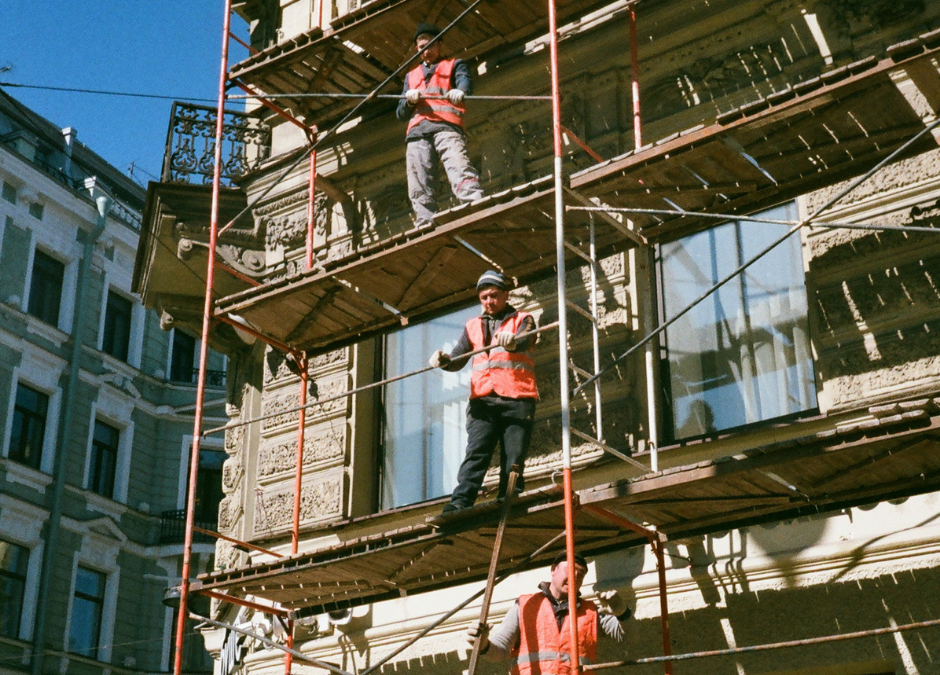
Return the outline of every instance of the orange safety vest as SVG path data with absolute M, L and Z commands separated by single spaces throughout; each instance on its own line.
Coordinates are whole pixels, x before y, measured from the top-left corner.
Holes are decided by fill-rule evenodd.
M 466 109 L 462 106 L 455 106 L 443 97 L 450 89 L 451 77 L 456 59 L 446 59 L 438 62 L 435 70 L 430 79 L 426 82 L 422 64 L 408 73 L 408 89 L 420 90 L 424 95 L 441 95 L 442 99 L 422 99 L 416 107 L 407 127 L 406 134 L 415 126 L 424 120 L 447 122 L 464 128 L 463 116 Z
M 564 619 L 562 626 L 559 630 L 551 602 L 543 593 L 519 597 L 519 623 L 520 631 L 519 646 L 513 653 L 515 663 L 511 670 L 511 675 L 569 675 L 571 655 L 570 634 L 570 612 Z M 577 609 L 578 652 L 580 664 L 592 664 L 596 662 L 598 617 L 595 603 L 583 599 Z
M 498 346 L 489 351 L 474 356 L 472 362 L 471 387 L 471 399 L 493 394 L 513 399 L 528 398 L 539 398 L 535 381 L 534 362 L 526 352 L 510 352 Z M 466 330 L 474 352 L 486 346 L 484 342 L 483 317 L 476 317 L 467 321 Z M 515 334 L 524 320 L 531 316 L 527 313 L 517 311 L 504 319 L 498 331 L 507 331 Z

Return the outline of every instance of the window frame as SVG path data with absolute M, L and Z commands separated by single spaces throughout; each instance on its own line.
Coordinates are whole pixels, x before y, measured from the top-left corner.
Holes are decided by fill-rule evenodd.
M 19 606 L 15 621 L 15 627 L 9 634 L 4 631 L 2 622 L 0 622 L 0 636 L 12 639 L 19 639 L 23 629 L 26 603 L 29 592 L 29 563 L 31 552 L 28 547 L 6 539 L 0 539 L 0 544 L 5 544 L 19 550 L 22 555 L 22 572 L 12 572 L 0 565 L 0 581 L 7 579 L 18 580 L 21 585 L 19 593 Z
M 67 264 L 58 258 L 37 247 L 33 251 L 33 259 L 30 274 L 30 280 L 28 294 L 26 301 L 26 312 L 31 316 L 52 326 L 57 327 L 61 325 L 63 310 L 63 295 L 65 284 Z M 57 294 L 55 301 L 54 321 L 51 313 L 42 311 L 45 306 L 43 300 L 49 292 L 49 276 L 45 276 L 41 279 L 37 279 L 37 272 L 48 263 L 37 264 L 42 260 L 60 266 L 58 279 L 52 279 L 53 282 L 58 281 Z M 34 299 L 39 303 L 43 303 L 39 308 L 34 310 Z M 37 281 L 46 281 L 46 283 L 37 285 Z M 37 292 L 37 286 L 42 288 Z
M 102 352 L 122 362 L 130 363 L 132 338 L 134 334 L 134 301 L 112 288 L 109 288 L 104 301 L 100 347 Z M 113 316 L 111 312 L 112 298 L 127 303 L 126 324 L 126 335 L 123 347 L 122 354 L 115 353 Z
M 92 425 L 91 433 L 89 467 L 87 485 L 87 489 L 107 499 L 115 499 L 117 484 L 117 467 L 120 460 L 123 430 L 96 417 Z M 100 472 L 102 458 L 107 454 L 111 455 L 110 476 L 103 476 L 109 480 L 106 489 L 102 491 L 100 484 L 101 478 Z M 114 433 L 114 444 L 110 445 L 100 442 L 97 436 L 99 425 Z
M 105 608 L 107 604 L 109 573 L 78 563 L 75 567 L 72 585 L 71 602 L 68 628 L 66 652 L 97 660 L 102 651 L 101 639 L 104 631 Z M 88 648 L 90 653 L 74 649 L 73 644 L 77 633 L 72 629 L 76 624 L 76 609 L 79 605 L 78 601 L 93 603 L 97 610 L 97 620 L 94 626 L 93 647 Z M 84 571 L 95 575 L 101 580 L 100 596 L 94 596 L 78 590 L 79 576 Z
M 6 458 L 37 471 L 42 471 L 43 461 L 48 440 L 47 436 L 52 398 L 50 394 L 40 389 L 25 383 L 21 380 L 16 380 L 14 387 L 10 432 L 6 450 Z M 22 430 L 16 433 L 17 415 L 21 413 L 21 407 L 18 402 L 20 387 L 45 397 L 45 410 L 40 414 L 29 411 L 30 417 L 42 417 L 42 427 L 38 447 L 39 451 L 35 463 L 24 461 L 24 457 L 20 456 L 22 449 L 18 447 L 14 455 L 14 439 L 15 435 L 22 439 Z
M 818 414 L 818 386 L 815 374 L 816 362 L 812 354 L 812 337 L 810 321 L 810 300 L 806 285 L 806 273 L 801 240 L 799 261 L 802 272 L 802 282 L 806 305 L 804 314 L 807 352 L 812 375 L 808 380 L 815 404 L 798 411 L 764 418 L 697 434 L 681 434 L 676 415 L 675 402 L 676 398 L 672 391 L 672 365 L 670 361 L 669 330 L 664 330 L 654 343 L 658 352 L 657 370 L 659 411 L 657 416 L 660 423 L 659 442 L 663 444 L 683 443 L 733 433 L 740 433 L 772 423 L 788 422 Z M 666 284 L 662 247 L 734 224 L 740 229 L 760 226 L 736 220 L 727 220 L 683 236 L 657 243 L 655 248 L 653 281 L 655 288 L 655 310 L 659 326 L 668 320 L 664 289 Z M 792 200 L 762 210 L 752 215 L 767 215 L 778 209 L 791 208 L 796 212 L 799 204 Z M 734 269 L 730 267 L 717 275 L 719 280 L 724 278 Z M 683 309 L 684 305 L 671 308 L 674 313 Z M 736 240 L 741 246 L 740 235 L 736 234 Z M 800 233 L 793 233 L 792 237 L 801 237 Z M 746 257 L 744 263 L 752 258 Z

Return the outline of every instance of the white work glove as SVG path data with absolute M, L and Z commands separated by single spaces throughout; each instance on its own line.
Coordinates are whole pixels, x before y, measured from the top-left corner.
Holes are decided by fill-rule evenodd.
M 481 652 L 485 652 L 489 643 L 488 637 L 489 627 L 486 623 L 481 623 L 478 619 L 471 622 L 466 632 L 467 640 L 471 645 L 475 644 L 476 639 L 480 637 L 480 648 Z
M 607 614 L 618 617 L 624 613 L 627 609 L 627 603 L 615 589 L 598 593 L 597 598 L 599 606 L 598 612 L 602 614 Z
M 453 105 L 458 106 L 463 102 L 465 95 L 465 91 L 455 88 L 448 91 L 446 95 L 447 100 Z
M 496 332 L 495 338 L 498 345 L 508 351 L 514 351 L 517 345 L 516 338 L 512 332 L 504 331 Z
M 450 356 L 442 350 L 438 350 L 429 358 L 429 365 L 435 368 L 444 368 L 450 364 L 451 362 Z
M 421 98 L 421 93 L 419 90 L 411 89 L 405 93 L 405 98 L 409 106 L 416 106 L 420 102 Z

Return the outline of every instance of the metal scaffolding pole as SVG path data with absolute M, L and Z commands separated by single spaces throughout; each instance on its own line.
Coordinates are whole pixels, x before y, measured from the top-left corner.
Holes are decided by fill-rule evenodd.
M 183 667 L 183 657 L 186 623 L 189 616 L 188 605 L 194 525 L 194 515 L 205 392 L 209 337 L 211 328 L 212 304 L 216 250 L 219 227 L 219 209 L 226 92 L 232 0 L 224 0 L 224 11 L 219 79 L 210 219 L 210 234 L 208 250 L 207 270 L 196 394 L 193 437 L 190 455 L 184 542 L 180 591 L 180 605 L 177 617 L 174 662 L 174 675 L 181 675 Z
M 558 324 L 559 328 L 559 379 L 561 414 L 564 503 L 568 583 L 569 624 L 571 655 L 571 675 L 580 675 L 578 638 L 576 570 L 575 563 L 573 490 L 571 472 L 571 437 L 568 380 L 569 359 L 568 348 L 566 291 L 565 287 L 566 275 L 564 217 L 564 202 L 562 130 L 560 102 L 560 81 L 558 69 L 558 30 L 555 0 L 548 0 L 548 11 L 550 42 L 550 59 L 554 164 L 555 216 Z

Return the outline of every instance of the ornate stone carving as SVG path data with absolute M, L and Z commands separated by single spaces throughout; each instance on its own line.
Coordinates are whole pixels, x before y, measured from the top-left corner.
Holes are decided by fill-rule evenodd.
M 345 452 L 345 424 L 338 424 L 336 430 L 329 427 L 309 428 L 305 431 L 303 463 L 305 467 L 320 462 L 343 457 Z M 280 473 L 293 472 L 296 466 L 296 440 L 273 444 L 263 445 L 260 451 L 257 471 L 262 478 Z
M 302 521 L 318 520 L 329 517 L 341 515 L 342 497 L 342 476 L 337 476 L 332 479 L 304 486 L 301 491 L 300 517 Z M 260 533 L 287 526 L 292 522 L 294 495 L 290 492 L 259 492 L 256 502 L 255 521 L 255 532 Z
M 347 388 L 345 378 L 325 381 L 319 380 L 311 381 L 311 398 L 307 402 L 312 403 L 319 398 L 326 399 L 344 392 Z M 282 411 L 286 411 L 298 405 L 298 397 L 296 393 L 287 393 L 276 396 L 272 395 L 266 398 L 262 406 L 264 415 L 274 414 Z M 331 414 L 346 409 L 346 399 L 341 398 L 324 404 L 311 407 L 308 416 L 318 417 Z M 298 418 L 298 413 L 294 411 L 281 414 L 264 421 L 262 426 L 265 430 L 296 422 Z

